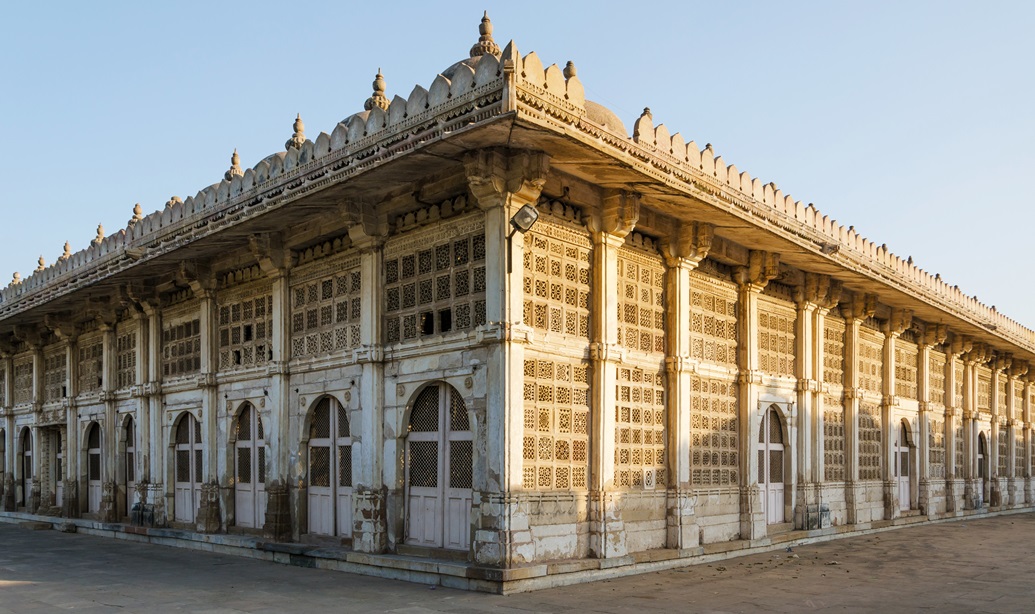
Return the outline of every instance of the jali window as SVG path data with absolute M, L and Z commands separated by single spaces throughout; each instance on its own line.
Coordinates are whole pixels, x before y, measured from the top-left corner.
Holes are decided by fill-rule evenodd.
M 945 425 L 944 421 L 932 417 L 929 422 L 928 429 L 929 466 L 931 478 L 945 478 Z
M 78 392 L 83 393 L 95 392 L 101 389 L 103 385 L 103 343 L 100 338 L 88 341 L 84 340 L 80 345 L 78 351 L 79 364 L 78 383 L 79 387 Z
M 999 477 L 1008 477 L 1007 469 L 1008 465 L 1009 443 L 1009 430 L 1004 419 L 1000 419 L 997 440 L 997 472 Z
M 0 407 L 6 406 L 7 399 L 6 390 L 7 385 L 6 382 L 6 369 L 0 366 Z
M 1025 447 L 1024 442 L 1024 438 L 1022 429 L 1016 427 L 1013 428 L 1014 450 L 1015 457 L 1014 468 L 1014 477 L 1019 478 L 1023 477 Z
M 484 226 L 469 221 L 453 223 L 452 233 L 440 228 L 425 232 L 412 239 L 405 238 L 390 244 L 385 256 L 385 338 L 387 343 L 412 341 L 424 336 L 472 329 L 485 323 L 485 291 L 486 287 Z
M 200 323 L 198 319 L 168 323 L 163 327 L 162 336 L 162 368 L 163 376 L 167 378 L 174 378 L 200 372 L 201 364 L 201 346 Z
M 776 375 L 795 376 L 795 327 L 796 315 L 794 310 L 786 308 L 768 300 L 764 301 L 760 299 L 758 306 L 759 339 L 758 337 L 760 367 L 762 371 Z
M 845 480 L 846 453 L 845 422 L 845 414 L 841 396 L 826 395 L 823 402 L 824 432 L 823 444 L 824 448 L 824 481 L 839 482 Z
M 45 354 L 44 359 L 44 402 L 57 401 L 67 396 L 67 382 L 66 378 L 67 368 L 67 362 L 65 353 L 63 349 Z
M 14 388 L 13 399 L 15 404 L 29 403 L 33 402 L 33 360 L 31 356 L 15 362 L 13 370 Z
M 880 408 L 878 404 L 864 402 L 860 403 L 858 431 L 859 439 L 859 480 L 881 480 L 881 423 Z
M 523 317 L 525 324 L 539 330 L 585 338 L 589 337 L 590 267 L 591 244 L 588 237 L 584 234 L 541 220 L 534 230 L 525 234 L 524 268 L 523 285 L 524 290 Z
M 1023 420 L 1024 387 L 1024 382 L 1020 380 L 1014 380 L 1013 385 L 1013 408 L 1012 415 L 1014 420 Z
M 1006 377 L 1000 375 L 998 378 L 996 387 L 997 391 L 997 402 L 996 409 L 999 414 L 1003 416 L 1008 416 L 1010 415 L 1007 404 L 1008 398 Z
M 220 370 L 229 370 L 260 366 L 272 360 L 272 298 L 267 285 L 250 293 L 242 293 L 227 296 L 226 302 L 219 306 L 219 358 Z
M 691 478 L 693 484 L 701 486 L 729 486 L 738 484 L 739 453 L 736 385 L 734 381 L 693 377 L 691 381 Z
M 983 367 L 977 367 L 978 374 L 977 381 L 977 406 L 979 410 L 990 411 L 991 395 L 991 373 L 990 369 Z
M 136 385 L 136 366 L 137 334 L 135 330 L 116 335 L 116 388 L 121 389 Z
M 895 339 L 895 392 L 898 396 L 916 400 L 918 392 L 918 349 L 916 345 L 900 339 Z
M 964 434 L 961 416 L 958 414 L 953 417 L 954 456 L 953 469 L 955 478 L 963 478 L 964 456 Z
M 334 351 L 358 347 L 360 343 L 361 292 L 362 280 L 357 259 L 351 256 L 347 261 L 340 263 L 348 267 L 332 274 L 298 283 L 292 287 L 292 322 L 291 326 L 293 358 L 316 356 Z
M 954 400 L 954 407 L 961 408 L 963 404 L 963 390 L 964 366 L 962 362 L 954 359 L 953 362 L 954 384 L 953 396 Z
M 615 475 L 616 485 L 620 488 L 636 488 L 651 489 L 664 486 L 666 462 L 665 453 L 665 403 L 664 372 L 622 367 L 617 369 Z
M 883 363 L 882 353 L 883 349 L 884 335 L 877 331 L 868 328 L 860 327 L 859 331 L 858 374 L 858 382 L 860 387 L 869 392 L 882 393 L 883 377 L 882 369 Z
M 844 348 L 845 322 L 839 318 L 828 315 L 824 319 L 824 344 L 823 365 L 824 381 L 830 384 L 843 385 L 844 359 Z
M 571 359 L 563 361 L 525 359 L 524 364 L 524 394 L 523 487 L 532 490 L 583 490 L 587 488 L 589 425 L 589 384 L 587 363 Z
M 690 292 L 691 324 L 690 336 L 691 344 L 691 356 L 700 361 L 724 365 L 733 368 L 737 367 L 737 343 L 736 288 L 731 284 L 725 284 L 698 273 L 691 273 L 691 282 L 692 288 Z
M 929 354 L 929 402 L 944 406 L 946 401 L 946 375 L 945 377 L 946 355 L 940 352 L 932 351 Z
M 666 353 L 664 288 L 665 268 L 660 256 L 627 246 L 620 249 L 617 260 L 619 283 L 619 310 L 618 343 L 630 349 L 637 349 L 645 352 Z

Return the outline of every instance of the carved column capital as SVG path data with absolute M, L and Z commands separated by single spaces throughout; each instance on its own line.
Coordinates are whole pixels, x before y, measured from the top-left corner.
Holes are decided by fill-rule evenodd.
M 535 204 L 548 175 L 550 157 L 544 153 L 520 150 L 510 150 L 499 148 L 491 148 L 470 152 L 465 155 L 463 162 L 468 185 L 479 207 L 485 209 L 512 204 Z
M 707 255 L 711 248 L 714 237 L 714 225 L 701 222 L 685 222 L 680 224 L 675 233 L 662 240 L 662 251 L 669 267 L 675 267 L 696 268 Z

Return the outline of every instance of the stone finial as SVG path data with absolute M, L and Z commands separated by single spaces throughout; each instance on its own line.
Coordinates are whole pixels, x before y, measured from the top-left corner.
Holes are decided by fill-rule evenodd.
M 22 283 L 22 280 L 19 272 L 14 272 L 13 277 L 11 283 L 11 285 L 18 285 Z
M 45 259 L 41 254 L 38 260 L 38 266 L 34 271 L 39 272 L 43 271 L 46 267 Z
M 224 176 L 225 180 L 230 181 L 235 177 L 243 177 L 244 173 L 240 165 L 240 158 L 235 147 L 231 159 L 231 166 L 229 170 L 225 172 Z M 166 206 L 170 206 L 168 202 Z M 296 125 L 296 129 L 299 121 Z
M 143 211 L 141 206 L 139 203 L 135 203 L 133 210 L 133 217 L 128 221 L 128 225 L 132 226 L 143 219 Z
M 565 79 L 570 79 L 578 74 L 575 66 L 573 61 L 568 60 L 562 72 Z
M 502 54 L 501 49 L 494 41 L 492 37 L 493 27 L 486 10 L 479 26 L 480 36 L 478 42 L 473 45 L 470 51 L 470 58 L 479 58 L 483 55 L 489 53 L 499 58 Z
M 294 134 L 285 144 L 286 149 L 290 151 L 292 149 L 300 149 L 306 140 L 304 132 L 304 124 L 298 114 L 293 125 Z
M 167 208 L 171 207 L 175 204 L 182 204 L 183 201 L 177 196 L 173 196 L 166 202 L 165 207 Z
M 390 101 L 385 95 L 386 83 L 379 67 L 373 85 L 373 91 L 372 96 L 365 101 L 364 106 L 365 110 L 370 111 L 376 106 L 384 110 L 388 109 Z
M 59 256 L 58 261 L 61 262 L 65 261 L 71 258 L 71 247 L 70 243 L 66 241 L 64 244 L 64 250 L 61 256 Z
M 97 228 L 97 233 L 96 237 L 92 241 L 92 245 L 99 245 L 103 240 L 105 235 L 104 232 L 103 225 L 99 224 Z

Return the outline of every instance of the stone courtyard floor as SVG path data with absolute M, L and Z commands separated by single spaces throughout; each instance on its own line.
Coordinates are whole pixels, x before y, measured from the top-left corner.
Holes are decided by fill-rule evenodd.
M 0 524 L 0 612 L 228 612 L 681 612 L 1035 612 L 1035 514 L 1029 513 L 917 526 L 804 546 L 680 569 L 508 596 L 477 594 L 336 572 L 301 568 L 243 558 L 53 531 L 31 531 L 14 524 Z

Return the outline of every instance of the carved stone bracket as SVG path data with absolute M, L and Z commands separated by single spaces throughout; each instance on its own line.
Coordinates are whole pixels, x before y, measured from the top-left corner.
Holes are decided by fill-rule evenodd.
M 843 285 L 841 281 L 834 279 L 827 275 L 805 272 L 804 277 L 804 283 L 801 289 L 801 303 L 811 304 L 825 310 L 831 309 L 837 306 L 843 290 Z
M 215 373 L 201 373 L 195 379 L 195 386 L 200 389 L 209 388 L 217 386 L 217 379 Z
M 873 316 L 876 311 L 877 303 L 877 296 L 874 294 L 857 294 L 853 296 L 851 300 L 843 304 L 841 308 L 842 316 L 847 320 L 863 320 Z
M 756 291 L 761 291 L 768 283 L 779 275 L 779 266 L 780 254 L 756 250 L 750 250 L 748 266 L 742 266 L 734 268 L 734 278 L 738 285 Z
M 590 354 L 591 360 L 598 361 L 604 361 L 623 362 L 625 358 L 625 349 L 617 344 L 593 343 L 590 346 Z
M 487 209 L 499 206 L 533 204 L 537 201 L 542 188 L 546 181 L 549 168 L 549 156 L 543 153 L 519 150 L 515 151 L 498 148 L 491 148 L 468 153 L 463 160 L 469 188 L 480 208 Z
M 683 265 L 688 265 L 695 268 L 709 254 L 714 238 L 714 225 L 701 222 L 694 222 L 690 223 L 682 223 L 671 237 L 662 240 L 664 254 L 668 265 L 672 267 Z
M 666 371 L 670 373 L 697 373 L 699 365 L 699 361 L 686 356 L 669 356 L 665 358 Z

